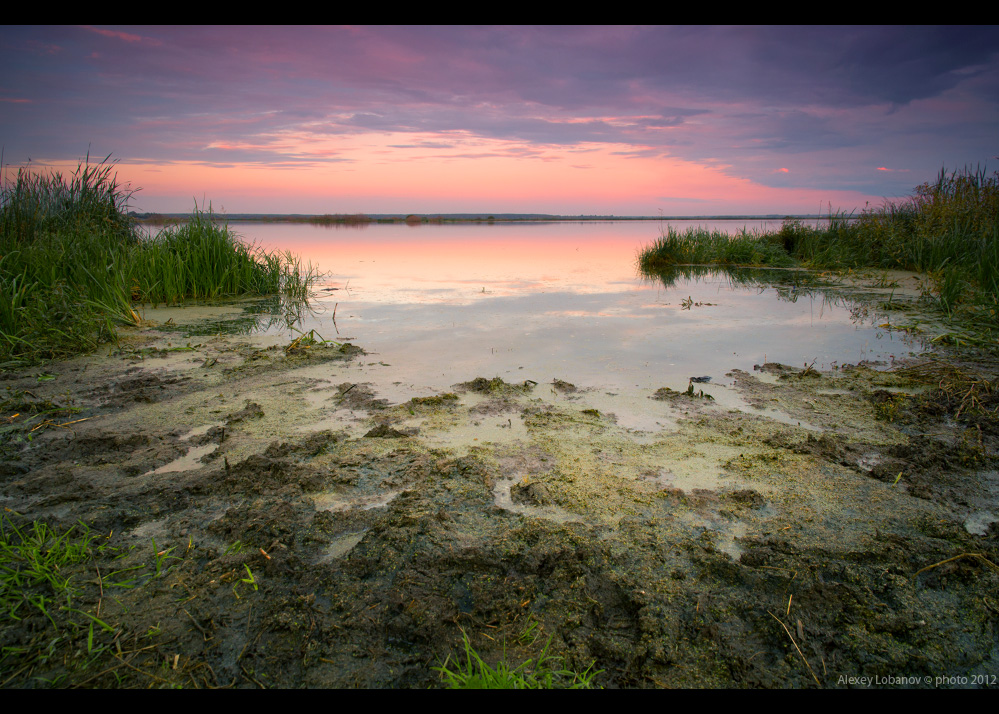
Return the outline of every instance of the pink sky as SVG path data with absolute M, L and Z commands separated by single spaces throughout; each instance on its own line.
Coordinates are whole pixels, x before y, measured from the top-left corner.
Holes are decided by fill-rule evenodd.
M 4 136 L 4 165 L 68 168 L 86 153 L 117 158 L 119 178 L 138 188 L 133 207 L 141 211 L 182 212 L 205 200 L 231 213 L 510 213 L 658 215 L 776 214 L 855 210 L 906 194 L 946 166 L 952 169 L 991 160 L 999 127 L 999 54 L 994 31 L 984 28 L 722 28 L 618 27 L 324 28 L 0 27 L 0 135 Z
M 418 150 L 386 151 L 377 136 L 359 137 L 365 144 L 350 148 L 351 164 L 318 165 L 308 169 L 259 166 L 217 167 L 190 162 L 163 164 L 120 164 L 118 177 L 142 188 L 135 201 L 143 205 L 144 194 L 159 196 L 184 211 L 207 198 L 216 209 L 234 213 L 274 211 L 273 205 L 288 213 L 426 213 L 529 212 L 577 214 L 654 215 L 661 209 L 665 214 L 768 213 L 762 206 L 780 206 L 786 213 L 815 213 L 829 204 L 855 206 L 873 198 L 858 192 L 770 187 L 730 175 L 718 168 L 678 159 L 614 156 L 614 146 L 593 145 L 583 157 L 554 147 L 538 157 L 522 158 L 502 142 L 491 141 L 477 158 L 447 156 L 447 152 Z M 198 195 L 192 194 L 192 187 L 202 187 Z

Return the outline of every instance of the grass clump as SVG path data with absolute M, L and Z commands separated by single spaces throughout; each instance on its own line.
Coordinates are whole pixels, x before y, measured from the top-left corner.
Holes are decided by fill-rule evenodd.
M 842 269 L 864 268 L 913 270 L 930 276 L 935 287 L 930 296 L 951 317 L 959 313 L 992 333 L 999 328 L 999 172 L 988 173 L 978 166 L 949 173 L 942 169 L 935 182 L 918 185 L 911 196 L 901 201 L 887 202 L 880 208 L 867 208 L 858 215 L 831 215 L 827 226 L 811 227 L 798 220 L 786 219 L 778 231 L 746 233 L 734 236 L 692 228 L 681 233 L 669 226 L 663 235 L 639 254 L 639 269 L 646 275 L 657 276 L 678 266 L 691 265 L 802 267 Z
M 593 680 L 603 670 L 593 670 L 592 663 L 582 674 L 561 667 L 561 658 L 548 655 L 551 639 L 546 644 L 537 660 L 530 659 L 513 668 L 503 660 L 493 668 L 487 664 L 470 644 L 467 634 L 462 631 L 465 661 L 457 661 L 453 670 L 448 668 L 449 658 L 441 666 L 435 668 L 449 689 L 588 689 L 594 687 Z
M 25 615 L 24 609 L 34 607 L 55 624 L 49 611 L 52 606 L 71 605 L 77 591 L 66 571 L 66 567 L 90 560 L 91 545 L 97 538 L 85 526 L 75 537 L 76 526 L 61 534 L 40 521 L 20 528 L 10 519 L 0 513 L 0 607 L 6 617 L 20 621 Z
M 968 316 L 985 320 L 990 330 L 999 327 L 999 172 L 988 173 L 981 167 L 948 173 L 942 169 L 935 182 L 919 185 L 910 197 L 900 202 L 886 202 L 881 208 L 864 210 L 854 221 L 835 217 L 827 230 L 812 230 L 796 226 L 788 249 L 794 257 L 816 267 L 844 268 L 865 267 L 914 270 L 932 277 L 936 302 L 951 316 L 961 310 Z
M 127 618 L 129 611 L 118 598 L 165 576 L 183 558 L 172 554 L 176 547 L 161 550 L 152 540 L 152 562 L 146 562 L 137 546 L 121 547 L 110 544 L 111 535 L 99 535 L 82 521 L 65 530 L 37 520 L 31 521 L 6 508 L 0 515 L 0 687 L 77 686 L 100 680 L 97 686 L 139 684 L 122 677 L 116 670 L 144 672 L 122 658 L 148 654 L 149 661 L 162 661 L 165 653 L 158 653 L 156 645 L 137 645 L 133 652 L 122 650 L 128 640 L 136 642 L 144 626 L 138 612 Z M 144 673 L 140 684 L 147 685 L 149 678 L 171 684 L 160 676 Z M 179 677 L 179 673 L 171 672 L 166 676 Z M 135 664 L 149 664 L 135 659 Z
M 126 212 L 133 191 L 119 184 L 109 157 L 93 165 L 87 157 L 70 176 L 19 169 L 15 178 L 0 181 L 0 363 L 65 356 L 93 349 L 99 342 L 114 338 L 119 325 L 138 323 L 135 303 L 174 303 L 183 300 L 255 294 L 281 294 L 296 300 L 306 299 L 310 285 L 318 276 L 311 266 L 303 266 L 291 254 L 271 253 L 243 242 L 210 211 L 195 210 L 189 222 L 147 237 Z
M 679 265 L 711 264 L 728 266 L 791 267 L 795 262 L 782 246 L 768 236 L 745 231 L 735 236 L 720 232 L 690 227 L 681 232 L 668 225 L 662 236 L 639 254 L 639 266 L 644 273 L 653 273 Z

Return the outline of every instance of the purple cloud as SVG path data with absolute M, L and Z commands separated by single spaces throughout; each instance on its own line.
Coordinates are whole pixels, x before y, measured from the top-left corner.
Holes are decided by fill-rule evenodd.
M 612 144 L 618 156 L 671 157 L 726 167 L 726 173 L 765 185 L 859 191 L 874 195 L 904 195 L 916 179 L 939 169 L 987 160 L 994 154 L 999 117 L 999 33 L 988 27 L 586 27 L 582 28 L 466 27 L 213 28 L 7 27 L 0 29 L 0 127 L 7 162 L 19 163 L 28 157 L 73 158 L 92 146 L 95 153 L 113 153 L 125 161 L 194 161 L 220 165 L 258 164 L 305 165 L 348 158 L 290 148 L 273 137 L 291 135 L 325 139 L 373 133 L 414 136 L 392 145 L 432 150 L 454 148 L 468 157 L 479 153 L 457 145 L 449 134 L 523 143 L 525 156 L 552 158 L 544 149 L 572 150 L 594 144 Z

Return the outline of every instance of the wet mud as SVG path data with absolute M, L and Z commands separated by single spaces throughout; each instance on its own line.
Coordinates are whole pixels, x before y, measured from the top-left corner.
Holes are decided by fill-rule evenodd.
M 907 678 L 906 686 L 994 686 L 999 669 L 999 397 L 995 359 L 937 352 L 894 367 L 846 364 L 828 372 L 771 364 L 729 373 L 730 387 L 701 382 L 684 391 L 613 394 L 565 381 L 509 383 L 477 374 L 443 392 L 392 404 L 359 368 L 364 350 L 349 345 L 267 346 L 244 335 L 183 336 L 147 325 L 116 350 L 3 376 L 0 494 L 7 529 L 40 521 L 61 532 L 83 522 L 97 538 L 87 559 L 62 569 L 76 587 L 70 609 L 50 618 L 28 602 L 0 624 L 2 686 L 433 687 L 442 684 L 435 667 L 463 653 L 463 632 L 486 662 L 523 662 L 548 647 L 570 670 L 601 669 L 594 682 L 603 687 L 846 687 L 862 678 Z M 629 428 L 628 411 L 643 413 L 656 428 Z

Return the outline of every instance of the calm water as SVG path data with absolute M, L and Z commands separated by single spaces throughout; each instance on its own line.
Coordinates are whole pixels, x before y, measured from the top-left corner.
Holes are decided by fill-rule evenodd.
M 440 390 L 478 376 L 550 382 L 555 378 L 599 388 L 686 388 L 689 376 L 712 376 L 715 383 L 728 384 L 725 373 L 736 367 L 748 371 L 765 360 L 818 367 L 863 360 L 890 360 L 916 349 L 896 336 L 853 316 L 850 304 L 835 304 L 817 293 L 738 285 L 720 273 L 676 281 L 670 288 L 636 274 L 636 253 L 660 234 L 656 222 L 604 222 L 473 225 L 372 225 L 362 228 L 328 228 L 297 224 L 232 224 L 235 232 L 269 249 L 290 250 L 328 272 L 314 316 L 307 318 L 301 329 L 315 329 L 326 338 L 349 339 L 372 353 L 371 361 L 384 363 L 390 379 L 417 390 Z M 728 231 L 764 225 L 738 221 L 699 224 Z M 297 334 L 271 327 L 282 340 Z

